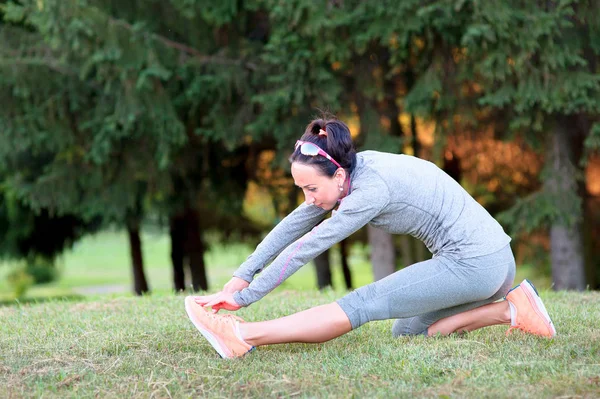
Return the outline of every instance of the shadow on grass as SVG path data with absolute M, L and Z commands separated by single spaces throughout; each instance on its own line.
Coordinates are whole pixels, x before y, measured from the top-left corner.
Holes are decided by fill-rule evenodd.
M 0 299 L 0 307 L 5 306 L 11 306 L 27 304 L 35 304 L 54 301 L 65 301 L 63 302 L 80 301 L 85 298 L 83 295 L 71 294 L 68 295 L 59 295 L 55 296 L 39 297 L 19 299 Z

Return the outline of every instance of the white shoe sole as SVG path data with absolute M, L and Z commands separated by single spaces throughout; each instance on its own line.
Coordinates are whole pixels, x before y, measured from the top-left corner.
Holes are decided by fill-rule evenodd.
M 552 321 L 542 301 L 533 285 L 527 280 L 524 280 L 521 285 L 529 298 L 533 300 L 535 309 L 538 314 L 543 317 L 552 332 L 551 337 L 554 337 L 556 334 L 556 330 Z
M 196 304 L 192 297 L 189 296 L 185 298 L 185 308 L 189 318 L 197 329 L 212 346 L 218 353 L 222 358 L 229 359 L 231 358 L 225 351 L 219 343 L 218 339 L 208 331 L 196 317 L 192 310 L 192 306 L 200 306 Z

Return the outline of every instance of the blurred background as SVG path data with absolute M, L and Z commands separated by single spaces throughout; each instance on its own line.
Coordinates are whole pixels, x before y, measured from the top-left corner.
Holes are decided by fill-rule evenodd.
M 303 200 L 291 180 L 287 159 L 308 121 L 327 111 L 348 123 L 359 150 L 371 149 L 414 155 L 436 163 L 466 188 L 510 233 L 520 277 L 530 277 L 539 287 L 571 290 L 600 289 L 600 4 L 595 1 L 484 1 L 212 0 L 0 0 L 0 301 L 6 303 L 47 298 L 129 292 L 218 290 L 266 233 Z M 355 288 L 430 256 L 423 244 L 408 236 L 391 236 L 368 226 L 316 259 L 282 285 L 288 289 Z

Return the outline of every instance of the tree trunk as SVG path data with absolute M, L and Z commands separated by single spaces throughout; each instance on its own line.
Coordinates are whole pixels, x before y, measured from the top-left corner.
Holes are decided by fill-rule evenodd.
M 141 295 L 149 292 L 148 286 L 144 271 L 141 241 L 139 231 L 139 223 L 130 222 L 128 225 L 128 235 L 130 247 L 134 284 L 134 291 L 136 295 Z
M 583 225 L 582 228 L 584 255 L 586 284 L 591 290 L 595 290 L 599 289 L 598 272 L 597 268 L 600 264 L 596 265 L 595 260 L 600 258 L 600 248 L 593 243 L 595 243 L 594 238 L 597 234 L 598 226 L 598 221 L 593 211 L 599 207 L 593 208 L 593 199 L 586 191 L 585 196 Z
M 346 86 L 357 108 L 360 126 L 360 134 L 354 141 L 356 146 L 360 147 L 365 142 L 367 134 L 385 134 L 398 137 L 403 134 L 398 118 L 400 111 L 395 101 L 397 92 L 395 83 L 386 75 L 386 63 L 389 56 L 387 50 L 375 44 L 365 55 L 358 56 L 353 58 L 354 73 L 346 78 Z M 395 249 L 393 243 L 392 236 L 388 233 L 369 226 L 368 230 L 369 242 L 371 246 L 371 255 L 372 265 L 375 281 L 395 272 Z M 373 77 L 376 70 L 385 76 L 383 101 L 377 98 L 379 97 L 368 94 L 375 83 Z M 378 54 L 375 60 L 370 54 Z M 391 150 L 398 152 L 400 148 Z M 381 122 L 387 119 L 388 123 Z
M 414 263 L 415 263 L 413 255 L 413 247 L 411 241 L 411 237 L 407 235 L 403 235 L 399 237 L 402 263 L 402 267 L 407 267 Z
M 394 80 L 390 79 L 384 79 L 384 98 L 381 104 L 381 113 L 383 117 L 389 120 L 389 127 L 387 133 L 394 137 L 402 137 L 404 133 L 403 134 L 402 126 L 399 121 L 400 110 L 396 103 L 398 96 L 396 89 L 396 84 Z M 385 68 L 384 66 L 384 73 L 386 76 L 389 72 L 389 68 Z M 396 150 L 401 153 L 401 147 Z
M 428 257 L 429 252 L 423 242 L 409 235 L 404 235 L 400 237 L 400 251 L 402 262 L 403 267 L 407 267 L 413 264 L 426 260 Z
M 368 224 L 368 238 L 371 249 L 371 253 L 370 257 L 372 265 L 374 280 L 377 281 L 395 272 L 395 254 L 392 236 L 388 233 L 372 226 Z
M 410 125 L 409 140 L 415 157 L 419 157 L 421 150 L 420 143 L 418 139 L 418 135 L 415 115 L 411 113 L 410 116 Z M 408 93 L 413 87 L 416 79 L 415 74 L 413 70 L 410 66 L 407 66 L 404 77 L 407 91 Z
M 579 198 L 577 178 L 578 170 L 571 139 L 568 130 L 570 125 L 565 118 L 559 118 L 554 129 L 549 144 L 551 149 L 547 152 L 549 171 L 549 176 L 545 183 L 546 188 L 556 201 L 556 205 L 562 215 L 572 223 L 567 223 L 563 220 L 554 221 L 550 229 L 551 258 L 554 289 L 585 290 L 585 267 L 583 253 L 582 220 L 582 209 L 580 201 L 575 204 L 575 199 Z
M 185 289 L 185 282 L 184 263 L 185 251 L 184 247 L 185 233 L 185 219 L 180 215 L 172 215 L 170 219 L 171 256 L 173 275 L 173 284 L 175 292 L 184 291 Z
M 581 237 L 577 237 L 579 234 L 575 227 L 570 228 L 560 225 L 553 224 L 550 231 L 552 272 L 554 287 L 555 290 L 585 290 L 585 284 L 584 264 L 581 245 Z
M 430 258 L 430 253 L 427 248 L 423 242 L 415 238 L 413 238 L 414 245 L 415 251 L 414 250 L 415 259 L 415 263 L 421 262 L 425 260 Z
M 411 144 L 413 151 L 413 155 L 416 157 L 420 157 L 421 148 L 420 143 L 418 139 L 418 135 L 416 123 L 416 119 L 414 114 L 411 114 L 410 118 L 411 132 Z
M 208 284 L 204 260 L 205 246 L 201 235 L 200 226 L 200 222 L 198 212 L 189 207 L 186 210 L 186 232 L 187 230 L 185 249 L 186 255 L 188 256 L 192 282 L 192 288 L 194 291 L 203 290 L 208 290 Z
M 352 283 L 351 272 L 349 266 L 348 259 L 348 255 L 347 240 L 342 240 L 340 243 L 340 254 L 342 270 L 344 278 L 345 284 L 347 290 L 352 290 Z
M 314 263 L 316 268 L 317 280 L 318 288 L 323 289 L 327 287 L 332 287 L 332 276 L 331 272 L 329 254 L 329 250 L 328 250 L 319 255 L 314 259 Z

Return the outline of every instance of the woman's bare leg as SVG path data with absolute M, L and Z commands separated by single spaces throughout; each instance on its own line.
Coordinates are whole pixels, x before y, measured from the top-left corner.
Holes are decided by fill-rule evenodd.
M 262 322 L 240 323 L 240 331 L 245 341 L 249 344 L 256 346 L 271 344 L 299 342 L 314 343 L 325 342 L 349 332 L 352 328 L 348 317 L 336 302 L 316 307 L 281 318 Z M 488 326 L 502 324 L 510 324 L 510 310 L 507 300 L 486 305 L 439 320 L 428 328 L 428 336 L 439 334 L 446 335 L 456 332 L 466 332 Z
M 298 342 L 315 343 L 325 342 L 351 331 L 351 324 L 346 314 L 336 302 L 330 304 L 319 306 L 284 317 L 268 321 L 261 322 L 239 323 L 241 335 L 248 344 L 256 346 L 272 344 Z
M 428 329 L 428 335 L 431 336 L 438 334 L 447 335 L 458 331 L 458 333 L 471 331 L 488 326 L 502 324 L 510 324 L 511 318 L 508 301 L 504 300 L 486 305 L 439 320 L 433 324 Z

